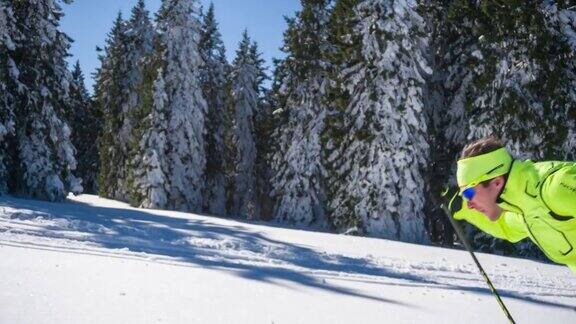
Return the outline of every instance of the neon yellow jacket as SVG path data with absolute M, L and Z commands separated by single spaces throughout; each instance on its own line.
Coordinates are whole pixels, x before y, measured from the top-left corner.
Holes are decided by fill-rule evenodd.
M 462 209 L 454 214 L 454 218 L 466 220 L 485 232 L 499 238 L 513 242 L 517 242 L 527 237 L 531 239 L 552 261 L 567 265 L 576 273 L 576 162 L 543 162 L 535 163 L 529 160 L 525 161 L 514 160 L 513 164 L 504 189 L 497 203 L 504 211 L 496 221 L 492 222 L 484 215 L 474 210 L 467 208 L 465 202 Z

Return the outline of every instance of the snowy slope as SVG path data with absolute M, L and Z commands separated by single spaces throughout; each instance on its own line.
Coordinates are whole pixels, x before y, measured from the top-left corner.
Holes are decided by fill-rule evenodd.
M 296 230 L 177 212 L 136 209 L 125 204 L 88 195 L 72 196 L 64 203 L 53 203 L 0 196 L 0 323 L 356 323 L 508 323 L 465 252 L 389 241 Z M 576 276 L 566 268 L 532 261 L 479 254 L 480 259 L 518 323 L 576 323 Z

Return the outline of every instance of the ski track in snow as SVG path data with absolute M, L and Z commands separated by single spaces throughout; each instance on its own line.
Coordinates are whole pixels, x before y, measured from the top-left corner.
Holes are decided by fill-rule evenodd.
M 120 258 L 127 258 L 183 266 L 214 268 L 229 271 L 248 278 L 274 282 L 283 281 L 293 281 L 319 287 L 328 279 L 334 282 L 350 280 L 401 286 L 418 286 L 434 289 L 457 290 L 489 294 L 484 282 L 471 262 L 453 263 L 444 259 L 440 262 L 411 261 L 395 257 L 338 254 L 314 248 L 269 238 L 260 227 L 227 219 L 214 218 L 174 212 L 140 210 L 125 206 L 121 208 L 92 206 L 84 202 L 71 200 L 66 203 L 56 204 L 49 210 L 31 200 L 0 197 L 0 244 L 5 245 Z M 549 277 L 535 274 L 530 276 L 502 262 L 490 276 L 502 296 L 553 305 L 556 298 L 560 297 L 576 299 L 576 281 L 570 277 Z

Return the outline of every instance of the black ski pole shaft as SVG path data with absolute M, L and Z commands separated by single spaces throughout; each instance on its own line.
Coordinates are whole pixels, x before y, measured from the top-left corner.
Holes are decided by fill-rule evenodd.
M 498 303 L 510 322 L 510 323 L 515 324 L 514 320 L 491 281 L 473 252 L 472 248 L 468 241 L 464 235 L 459 225 L 453 218 L 451 213 L 447 207 L 443 204 L 441 204 L 441 207 L 444 211 L 456 233 L 461 243 L 462 243 L 473 259 L 479 271 L 484 278 L 491 291 L 496 298 Z

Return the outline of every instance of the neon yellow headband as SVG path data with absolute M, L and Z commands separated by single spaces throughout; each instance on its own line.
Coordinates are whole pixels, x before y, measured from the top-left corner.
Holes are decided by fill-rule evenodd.
M 462 189 L 473 187 L 484 181 L 503 175 L 509 172 L 513 159 L 511 155 L 507 152 L 505 148 L 500 148 L 500 149 L 484 154 L 459 160 L 457 162 L 457 178 L 458 186 Z

